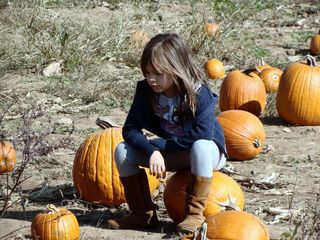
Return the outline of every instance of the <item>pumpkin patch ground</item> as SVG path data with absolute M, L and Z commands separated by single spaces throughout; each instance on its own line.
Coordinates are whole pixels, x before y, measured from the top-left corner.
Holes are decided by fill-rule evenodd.
M 257 66 L 266 65 L 283 70 L 290 64 L 306 60 L 305 56 L 311 54 L 319 65 L 320 58 L 314 51 L 310 52 L 310 41 L 313 36 L 318 35 L 320 24 L 320 6 L 318 1 L 293 0 L 199 1 L 85 1 L 79 0 L 63 1 L 12 1 L 0 0 L 0 140 L 10 142 L 14 147 L 16 158 L 12 171 L 0 173 L 0 239 L 32 239 L 31 222 L 51 204 L 71 211 L 78 220 L 80 239 L 179 239 L 175 232 L 175 222 L 170 218 L 163 200 L 166 185 L 166 181 L 153 181 L 151 189 L 154 202 L 158 204 L 160 224 L 155 230 L 107 230 L 104 221 L 111 218 L 124 216 L 128 210 L 125 202 L 113 207 L 113 191 L 118 190 L 120 196 L 122 191 L 111 163 L 105 165 L 106 169 L 98 170 L 98 159 L 95 166 L 86 165 L 86 155 L 98 154 L 95 149 L 101 139 L 90 142 L 81 148 L 86 139 L 102 129 L 95 123 L 98 118 L 108 120 L 109 126 L 122 127 L 134 93 L 135 84 L 142 76 L 139 67 L 139 59 L 144 45 L 149 38 L 162 31 L 176 31 L 184 36 L 204 72 L 206 62 L 210 59 L 217 59 L 223 63 L 226 77 L 231 71 L 252 69 Z M 285 90 L 283 88 L 279 98 L 275 91 L 266 91 L 265 106 L 261 107 L 262 113 L 257 117 L 263 125 L 265 137 L 262 148 L 257 155 L 250 159 L 240 160 L 228 160 L 223 172 L 238 184 L 244 195 L 244 214 L 258 220 L 254 224 L 263 222 L 272 240 L 307 239 L 311 240 L 320 239 L 320 125 L 306 126 L 286 123 L 277 113 L 277 103 L 288 118 L 294 122 L 296 118 L 284 110 L 303 106 L 304 112 L 312 115 L 315 123 L 319 123 L 320 94 L 308 94 L 307 90 L 284 100 Z M 305 69 L 303 83 L 299 88 L 320 89 L 320 75 Z M 224 78 L 209 81 L 212 91 L 219 95 Z M 218 27 L 213 35 L 204 31 L 207 22 L 214 22 Z M 106 197 L 104 206 L 96 197 L 95 191 L 103 191 Z M 254 225 L 247 227 L 245 220 L 233 224 L 247 232 Z M 210 223 L 227 221 L 222 214 L 210 219 Z M 107 160 L 112 160 L 110 149 L 114 148 L 104 144 Z M 78 150 L 84 154 L 79 164 L 74 162 Z M 112 184 L 101 184 L 101 176 L 106 176 Z M 296 103 L 296 107 L 281 106 L 281 98 L 287 105 Z M 248 86 L 235 96 L 245 96 Z M 211 236 L 216 226 L 210 225 Z M 168 172 L 166 178 L 170 178 L 174 173 Z M 219 227 L 219 234 L 227 230 Z M 220 114 L 219 103 L 215 113 Z M 84 179 L 90 175 L 90 182 Z

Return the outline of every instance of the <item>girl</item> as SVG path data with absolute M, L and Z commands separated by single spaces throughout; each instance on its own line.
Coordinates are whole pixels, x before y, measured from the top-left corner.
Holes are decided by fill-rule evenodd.
M 167 171 L 175 171 L 187 169 L 191 171 L 187 189 L 186 208 L 186 219 L 177 225 L 177 232 L 185 234 L 192 234 L 206 220 L 202 214 L 211 184 L 213 170 L 219 170 L 224 166 L 226 159 L 226 152 L 223 132 L 214 115 L 214 109 L 218 97 L 210 91 L 202 71 L 197 66 L 193 57 L 181 37 L 174 33 L 157 34 L 149 41 L 144 50 L 141 59 L 141 69 L 145 79 L 137 83 L 135 96 L 123 127 L 123 135 L 124 141 L 117 146 L 115 153 L 115 158 L 131 214 L 122 219 L 108 220 L 109 226 L 114 229 L 150 228 L 155 227 L 158 221 L 156 213 L 156 207 L 151 198 L 146 173 L 139 166 L 149 167 L 152 175 L 160 177 Z M 142 131 L 143 129 L 152 132 L 158 138 L 150 139 L 146 138 Z

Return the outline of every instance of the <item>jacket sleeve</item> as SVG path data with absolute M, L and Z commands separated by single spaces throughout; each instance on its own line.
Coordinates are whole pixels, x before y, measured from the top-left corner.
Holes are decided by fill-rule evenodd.
M 136 149 L 143 151 L 147 153 L 149 158 L 153 152 L 158 149 L 156 146 L 152 145 L 142 132 L 143 126 L 142 127 L 141 122 L 138 118 L 151 116 L 151 109 L 146 107 L 146 101 L 148 101 L 147 96 L 146 98 L 147 93 L 142 83 L 143 82 L 138 82 L 136 89 L 134 98 L 130 108 L 125 122 L 123 127 L 122 134 L 125 141 L 131 146 Z
M 215 115 L 214 112 L 215 105 L 217 101 L 217 97 L 213 95 L 213 94 L 208 87 L 203 86 L 200 91 L 197 100 L 197 108 L 196 112 L 191 128 L 181 137 L 174 138 L 170 139 L 164 139 L 160 138 L 152 140 L 150 140 L 150 143 L 162 151 L 170 152 L 181 151 L 189 149 L 195 141 L 201 139 L 205 139 L 209 140 L 212 139 L 214 128 Z

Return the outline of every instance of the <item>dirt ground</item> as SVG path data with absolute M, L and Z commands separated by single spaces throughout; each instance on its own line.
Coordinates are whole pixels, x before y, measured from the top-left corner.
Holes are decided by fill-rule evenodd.
M 245 195 L 245 210 L 259 217 L 267 225 L 271 239 L 281 239 L 280 235 L 294 228 L 293 220 L 302 214 L 307 204 L 307 200 L 315 200 L 315 193 L 319 192 L 320 176 L 319 177 L 320 159 L 319 140 L 320 127 L 306 127 L 288 126 L 275 119 L 262 119 L 266 133 L 266 146 L 263 152 L 254 159 L 246 162 L 227 162 L 227 172 L 236 180 L 240 183 Z M 178 239 L 174 232 L 175 225 L 166 213 L 161 197 L 161 191 L 157 192 L 155 198 L 159 208 L 158 212 L 161 222 L 158 228 L 152 231 L 136 230 L 121 230 L 121 231 L 106 229 L 102 221 L 115 216 L 121 216 L 125 211 L 103 207 L 96 207 L 85 204 L 72 198 L 73 191 L 71 178 L 60 177 L 61 171 L 60 165 L 57 169 L 43 169 L 40 175 L 33 176 L 22 185 L 22 189 L 26 192 L 32 190 L 38 193 L 42 189 L 51 189 L 48 194 L 52 195 L 39 197 L 27 204 L 26 211 L 19 205 L 11 208 L 1 221 L 0 229 L 1 239 L 23 239 L 28 238 L 30 231 L 30 224 L 34 216 L 44 208 L 46 204 L 53 202 L 59 206 L 65 206 L 76 214 L 80 225 L 81 239 Z M 68 162 L 63 168 L 63 172 L 71 168 L 73 154 L 71 150 L 67 155 Z M 84 125 L 88 122 L 94 122 L 95 118 L 93 115 L 90 119 L 85 118 L 77 120 L 77 125 Z M 47 177 L 48 188 L 43 188 L 42 184 L 46 181 Z M 58 189 L 62 190 L 64 196 L 59 195 Z M 68 176 L 71 172 L 62 174 Z M 43 200 L 39 202 L 39 199 L 47 199 L 47 201 Z
M 81 239 L 142 239 L 146 240 L 167 239 L 178 239 L 174 231 L 176 226 L 166 213 L 162 198 L 163 188 L 158 189 L 155 194 L 154 199 L 159 206 L 160 225 L 153 231 L 137 230 L 114 230 L 106 229 L 103 221 L 115 216 L 120 216 L 126 212 L 124 208 L 116 209 L 93 205 L 84 202 L 78 199 L 72 186 L 72 167 L 75 151 L 87 135 L 99 129 L 95 124 L 96 118 L 102 115 L 98 112 L 91 113 L 76 111 L 87 106 L 63 103 L 57 98 L 41 91 L 42 81 L 27 82 L 18 74 L 10 72 L 2 75 L 0 79 L 8 83 L 12 88 L 30 90 L 31 97 L 43 101 L 47 108 L 51 110 L 53 122 L 69 127 L 68 119 L 72 120 L 76 131 L 72 137 L 72 142 L 69 148 L 57 149 L 50 155 L 48 162 L 41 162 L 41 168 L 35 164 L 28 166 L 24 174 L 29 178 L 21 184 L 20 194 L 27 194 L 34 193 L 34 198 L 29 198 L 26 202 L 22 203 L 18 193 L 14 195 L 12 200 L 13 205 L 0 220 L 0 239 L 30 239 L 30 224 L 36 213 L 40 212 L 49 203 L 54 203 L 58 206 L 64 206 L 71 210 L 77 216 L 80 226 Z M 224 172 L 235 179 L 241 186 L 245 195 L 245 210 L 257 216 L 267 225 L 271 239 L 286 239 L 284 233 L 292 231 L 296 225 L 295 219 L 306 215 L 308 206 L 314 206 L 320 203 L 315 200 L 320 188 L 320 126 L 295 126 L 286 124 L 277 116 L 264 116 L 260 118 L 264 126 L 266 134 L 265 146 L 261 153 L 252 160 L 240 162 L 236 161 L 228 161 Z M 275 57 L 280 56 L 290 59 L 298 59 L 308 52 L 308 44 L 299 42 L 293 43 L 288 41 L 288 35 L 295 32 L 312 30 L 316 32 L 320 25 L 320 14 L 312 10 L 317 1 L 294 1 L 286 5 L 288 14 L 282 19 L 267 18 L 263 20 L 263 12 L 257 24 L 252 19 L 240 25 L 251 33 L 265 31 L 270 37 L 254 39 L 268 47 Z M 79 18 L 89 17 L 103 22 L 106 11 L 106 7 L 100 6 L 80 12 L 76 12 L 66 9 L 55 9 L 56 13 L 65 16 Z M 124 122 L 126 111 L 116 108 L 111 110 L 107 117 L 121 126 Z M 1 187 L 5 187 L 6 175 L 0 176 Z M 120 74 L 127 69 L 126 68 L 109 68 Z M 274 107 L 273 97 L 269 95 L 269 108 Z M 18 160 L 22 153 L 18 151 Z M 214 87 L 218 89 L 220 82 Z M 14 199 L 20 199 L 15 204 Z

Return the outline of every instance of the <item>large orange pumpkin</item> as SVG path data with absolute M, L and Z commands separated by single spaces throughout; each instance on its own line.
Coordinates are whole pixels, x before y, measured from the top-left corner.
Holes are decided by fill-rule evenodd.
M 119 177 L 119 175 L 114 158 L 114 151 L 119 142 L 123 141 L 121 130 L 121 128 L 106 128 L 108 129 L 98 131 L 90 135 L 80 146 L 75 155 L 73 167 L 73 179 L 74 185 L 81 198 L 90 202 L 96 202 L 108 206 L 116 206 L 126 202 L 123 187 Z M 150 175 L 146 169 L 150 187 L 150 193 L 154 192 L 160 181 L 155 177 Z
M 225 138 L 226 146 L 229 157 L 235 160 L 248 160 L 254 158 L 262 149 L 264 145 L 265 139 L 265 133 L 263 125 L 259 119 L 254 115 L 246 111 L 240 110 L 229 110 L 220 113 L 217 117 L 217 119 L 223 129 Z
M 227 74 L 226 78 L 224 79 L 220 88 L 219 106 L 221 111 L 236 109 L 244 110 L 250 112 L 258 117 L 262 113 L 265 107 L 266 103 L 266 91 L 264 85 L 259 76 L 253 73 L 254 69 L 250 69 L 245 71 L 235 70 Z
M 312 56 L 307 56 L 307 62 L 299 62 L 291 64 L 285 68 L 285 69 L 280 80 L 276 98 L 276 106 L 279 116 L 287 122 L 292 124 L 303 125 L 320 125 L 320 67 Z
M 269 235 L 268 230 L 264 223 L 257 217 L 247 212 L 241 211 L 224 211 L 212 216 L 207 217 L 207 235 L 208 240 L 269 240 Z
M 203 213 L 205 217 L 206 216 L 212 215 L 229 208 L 241 210 L 244 208 L 244 194 L 240 186 L 234 179 L 223 173 L 216 171 L 214 171 L 210 190 L 209 195 L 207 200 L 207 204 Z M 163 197 L 164 203 L 169 216 L 174 222 L 179 223 L 185 218 L 186 196 L 186 190 L 190 173 L 189 171 L 180 171 L 173 174 L 167 181 Z
M 44 212 L 37 214 L 32 221 L 31 227 L 31 231 L 32 239 L 37 240 L 75 240 L 79 239 L 79 232 L 80 234 L 79 225 L 77 219 L 73 213 L 68 210 L 64 208 L 57 208 L 53 205 L 49 204 Z
M 320 31 L 319 29 L 319 33 L 315 35 L 311 38 L 310 45 L 310 53 L 313 55 L 319 55 L 320 53 Z
M 13 169 L 16 163 L 16 152 L 13 145 L 10 142 L 6 141 L 0 141 L 0 174 L 2 173 L 11 172 Z

